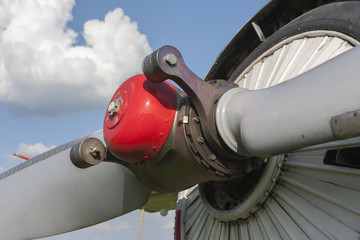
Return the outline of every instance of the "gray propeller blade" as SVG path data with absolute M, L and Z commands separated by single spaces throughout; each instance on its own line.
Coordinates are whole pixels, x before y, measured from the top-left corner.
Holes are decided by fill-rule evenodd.
M 0 175 L 0 189 L 1 193 L 0 206 L 0 235 L 2 239 L 28 239 L 48 236 L 71 231 L 93 225 L 127 213 L 142 207 L 149 198 L 151 191 L 138 181 L 128 169 L 118 164 L 106 162 L 85 169 L 77 168 L 70 160 L 69 156 L 71 143 L 57 148 L 32 159 L 5 173 Z M 91 136 L 102 140 L 102 130 L 91 135 Z
M 225 93 L 221 98 L 217 107 L 216 123 L 221 136 L 228 146 L 236 152 L 243 155 L 270 156 L 309 146 L 326 142 L 360 136 L 360 99 L 359 95 L 360 83 L 360 46 L 355 48 L 330 60 L 308 72 L 288 81 L 266 89 L 249 91 L 245 89 L 235 88 Z

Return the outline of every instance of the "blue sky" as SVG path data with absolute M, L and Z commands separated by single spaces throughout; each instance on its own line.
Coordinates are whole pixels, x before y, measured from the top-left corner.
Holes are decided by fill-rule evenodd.
M 208 70 L 220 52 L 246 21 L 266 4 L 266 0 L 252 1 L 248 0 L 238 1 L 233 0 L 213 1 L 157 1 L 105 0 L 101 1 L 89 0 L 50 0 L 46 2 L 38 0 L 5 0 L 0 3 L 0 146 L 0 172 L 6 171 L 23 161 L 11 155 L 14 151 L 31 157 L 50 148 L 72 140 L 101 128 L 107 104 L 118 86 L 129 77 L 141 72 L 141 60 L 147 54 L 164 45 L 173 45 L 181 51 L 188 66 L 201 77 L 205 76 Z M 93 227 L 46 239 L 88 239 L 92 240 L 121 239 L 125 240 L 138 238 L 140 211 L 136 211 L 127 215 Z M 172 239 L 173 233 L 174 212 L 170 212 L 167 217 L 161 217 L 159 213 L 145 215 L 142 239 Z

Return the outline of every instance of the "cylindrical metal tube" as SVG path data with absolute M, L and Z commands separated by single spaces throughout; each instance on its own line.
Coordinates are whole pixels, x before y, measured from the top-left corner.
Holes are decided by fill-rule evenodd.
M 73 146 L 72 147 L 70 151 L 70 158 L 74 165 L 80 168 L 86 168 L 97 165 L 98 164 L 105 160 L 106 154 L 106 149 L 104 145 L 100 140 L 96 138 L 90 137 L 91 138 L 86 138 L 86 139 L 77 143 Z
M 313 145 L 331 141 L 347 137 L 336 133 L 337 128 L 350 128 L 353 133 L 349 138 L 360 134 L 360 119 L 356 112 L 360 107 L 359 91 L 360 87 L 360 70 L 359 66 L 360 58 L 360 48 L 357 47 L 323 64 L 316 68 L 293 79 L 273 87 L 267 89 L 248 91 L 239 88 L 230 90 L 223 95 L 217 107 L 216 122 L 218 130 L 223 140 L 233 151 L 246 156 L 269 156 Z M 341 120 L 341 125 L 331 127 L 337 118 Z M 346 116 L 349 120 L 347 123 Z M 356 114 L 348 114 L 352 112 Z

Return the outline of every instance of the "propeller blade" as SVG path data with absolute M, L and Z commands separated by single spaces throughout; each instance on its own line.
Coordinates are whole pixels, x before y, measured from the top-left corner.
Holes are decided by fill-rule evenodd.
M 98 165 L 83 169 L 76 167 L 70 160 L 70 150 L 73 142 L 51 150 L 32 159 L 7 172 L 0 175 L 0 190 L 1 194 L 0 205 L 0 235 L 2 239 L 29 239 L 43 237 L 71 231 L 93 225 L 127 213 L 142 207 L 149 199 L 151 191 L 138 181 L 128 169 L 119 164 L 107 162 Z M 102 140 L 102 130 L 89 136 Z
M 267 89 L 249 91 L 239 88 L 232 89 L 222 96 L 217 107 L 216 118 L 217 127 L 223 140 L 234 151 L 246 156 L 270 156 L 317 144 L 354 137 L 360 135 L 360 98 L 358 92 L 360 88 L 360 64 L 360 46 L 355 48 L 328 61 L 318 67 L 291 80 Z

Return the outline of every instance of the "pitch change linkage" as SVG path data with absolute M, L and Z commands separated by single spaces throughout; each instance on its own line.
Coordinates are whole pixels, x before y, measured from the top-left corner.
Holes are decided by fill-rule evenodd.
M 175 48 L 171 46 L 164 46 L 146 57 L 143 62 L 143 71 L 145 75 L 150 81 L 157 82 L 162 82 L 168 79 L 171 79 L 181 87 L 189 97 L 194 105 L 201 122 L 201 127 L 206 141 L 213 150 L 218 154 L 229 159 L 236 158 L 240 157 L 230 154 L 226 146 L 222 143 L 216 130 L 215 115 L 216 105 L 219 98 L 227 91 L 235 87 L 232 83 L 227 82 L 223 80 L 216 80 L 207 82 L 203 80 L 191 71 L 186 65 L 180 52 Z

